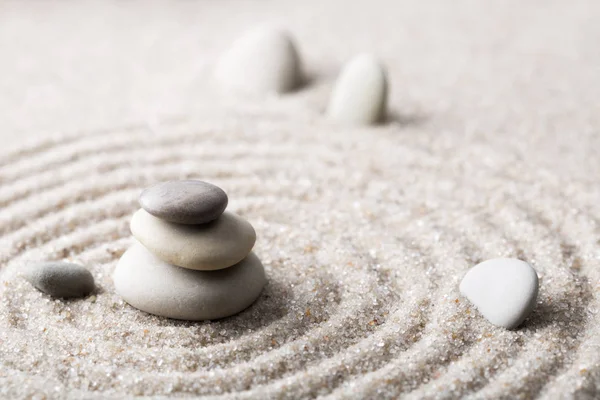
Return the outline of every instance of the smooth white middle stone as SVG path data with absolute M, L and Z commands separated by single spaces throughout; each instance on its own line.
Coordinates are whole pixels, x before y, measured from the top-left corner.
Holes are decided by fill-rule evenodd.
M 155 217 L 141 208 L 133 216 L 130 225 L 132 235 L 157 257 L 168 263 L 185 268 L 197 270 L 216 270 L 229 267 L 239 262 L 249 254 L 255 243 L 256 237 L 255 231 L 250 223 L 241 217 L 233 213 L 225 211 L 222 215 L 212 222 L 196 225 L 187 225 L 168 222 Z

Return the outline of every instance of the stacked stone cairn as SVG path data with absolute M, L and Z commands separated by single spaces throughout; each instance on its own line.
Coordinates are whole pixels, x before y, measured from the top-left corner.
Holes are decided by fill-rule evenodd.
M 250 223 L 241 217 L 225 210 L 228 203 L 227 194 L 217 186 L 197 180 L 185 180 L 160 183 L 143 191 L 139 199 L 142 208 L 133 215 L 130 227 L 136 243 L 123 254 L 115 269 L 113 277 L 116 291 L 127 303 L 145 312 L 170 318 L 186 320 L 210 320 L 222 318 L 238 313 L 248 307 L 257 299 L 266 283 L 264 267 L 259 259 L 252 251 L 256 238 L 255 231 Z

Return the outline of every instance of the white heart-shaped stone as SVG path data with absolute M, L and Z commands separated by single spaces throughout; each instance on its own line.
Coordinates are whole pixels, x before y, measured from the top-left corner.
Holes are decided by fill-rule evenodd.
M 471 268 L 464 277 L 460 285 L 460 293 L 475 305 L 481 314 L 493 324 L 510 329 L 518 327 L 534 308 L 536 302 L 539 286 L 537 273 L 531 265 L 526 262 L 516 259 L 502 258 L 484 261 Z
M 239 94 L 254 95 L 279 94 L 295 89 L 300 85 L 302 78 L 300 58 L 295 45 L 289 34 L 283 30 L 268 26 L 263 26 L 247 32 L 233 43 L 230 49 L 223 54 L 216 68 L 216 78 L 224 88 Z

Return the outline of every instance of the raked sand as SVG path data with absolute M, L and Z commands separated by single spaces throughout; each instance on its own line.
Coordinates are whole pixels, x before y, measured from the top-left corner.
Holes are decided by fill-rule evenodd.
M 600 31 L 598 2 L 476 1 L 233 1 L 114 3 L 0 2 L 0 122 L 3 147 L 0 163 L 0 398 L 112 399 L 175 396 L 219 398 L 459 398 L 597 398 L 600 381 L 600 320 L 598 315 L 600 280 Z M 128 225 L 141 189 L 160 180 L 198 178 L 213 182 L 228 191 L 231 210 L 250 220 L 258 234 L 255 252 L 265 264 L 269 283 L 258 301 L 242 314 L 216 322 L 188 323 L 151 316 L 129 306 L 115 294 L 111 274 L 120 255 L 133 243 Z M 258 100 L 222 95 L 212 81 L 214 65 L 223 49 L 244 31 L 263 22 L 285 25 L 295 35 L 309 78 L 302 90 L 282 97 Z M 534 312 L 520 330 L 508 331 L 491 325 L 459 295 L 458 285 L 467 269 L 486 258 L 517 257 L 532 263 L 540 275 L 540 295 Z M 364 50 L 377 54 L 389 71 L 391 119 L 379 127 L 354 129 L 332 125 L 321 116 L 337 73 L 345 61 Z M 28 261 L 49 259 L 74 261 L 89 267 L 99 286 L 97 294 L 82 300 L 53 301 L 16 276 Z

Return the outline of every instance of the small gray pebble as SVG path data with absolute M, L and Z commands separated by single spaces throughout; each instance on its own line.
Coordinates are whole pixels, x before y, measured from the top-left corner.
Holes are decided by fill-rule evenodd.
M 217 219 L 227 207 L 228 199 L 227 195 L 221 188 L 206 182 L 196 180 L 167 181 L 153 186 L 141 192 L 139 200 L 141 207 L 151 215 L 166 221 L 182 224 L 203 224 Z
M 39 290 L 53 297 L 62 298 L 84 297 L 91 293 L 95 288 L 94 279 L 92 275 L 87 269 L 80 265 L 64 262 L 48 262 L 31 265 L 25 270 L 24 277 L 35 287 Z

